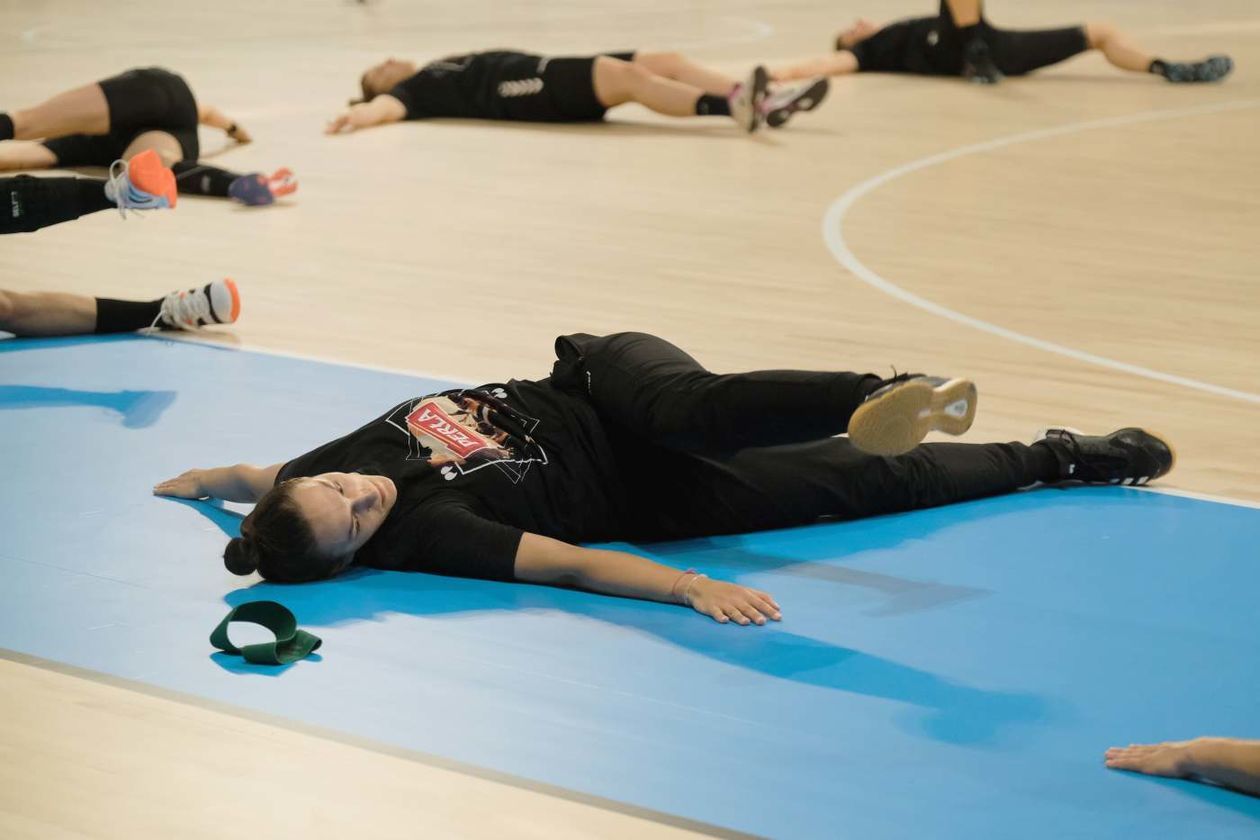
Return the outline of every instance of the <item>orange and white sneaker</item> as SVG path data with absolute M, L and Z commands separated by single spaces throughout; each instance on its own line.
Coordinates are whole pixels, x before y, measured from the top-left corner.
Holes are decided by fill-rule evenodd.
M 163 165 L 158 154 L 152 150 L 146 150 L 127 160 L 116 160 L 110 167 L 109 178 L 105 186 L 106 196 L 117 204 L 120 213 L 125 219 L 127 210 L 137 211 L 159 209 L 174 209 L 177 203 L 177 194 L 174 174 L 171 169 Z
M 273 204 L 277 198 L 293 194 L 297 189 L 298 183 L 291 170 L 282 167 L 269 176 L 258 173 L 243 175 L 233 180 L 229 186 L 228 193 L 230 197 L 248 206 L 263 206 Z
M 240 315 L 240 295 L 236 284 L 232 279 L 226 278 L 198 288 L 171 292 L 162 301 L 160 314 L 154 324 L 155 328 L 193 330 L 209 325 L 234 323 Z

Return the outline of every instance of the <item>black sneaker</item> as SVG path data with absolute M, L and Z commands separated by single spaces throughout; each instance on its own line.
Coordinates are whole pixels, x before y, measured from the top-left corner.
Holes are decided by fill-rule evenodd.
M 1047 444 L 1060 463 L 1060 480 L 1102 484 L 1119 484 L 1142 485 L 1167 474 L 1175 465 L 1175 452 L 1168 443 L 1142 429 L 1133 427 L 1122 429 L 1105 436 L 1090 436 L 1066 427 L 1049 428 L 1039 434 L 1036 441 Z
M 982 37 L 975 37 L 964 47 L 963 77 L 974 83 L 981 84 L 996 84 L 1004 80 L 1004 74 L 999 70 L 994 62 L 990 47 Z
M 1154 69 L 1168 81 L 1176 83 L 1214 82 L 1221 80 L 1233 70 L 1232 58 L 1222 55 L 1215 55 L 1199 62 L 1157 62 Z
M 856 447 L 870 454 L 889 456 L 904 454 L 916 447 L 931 430 L 938 430 L 953 435 L 961 435 L 971 427 L 976 413 L 977 395 L 976 385 L 968 380 L 926 376 L 921 374 L 903 374 L 886 381 L 868 396 L 849 421 L 848 436 Z

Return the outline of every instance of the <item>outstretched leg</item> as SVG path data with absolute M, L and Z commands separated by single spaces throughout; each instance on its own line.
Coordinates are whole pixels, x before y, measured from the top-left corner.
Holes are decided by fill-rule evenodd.
M 0 143 L 0 171 L 27 170 L 35 170 L 53 168 L 58 165 L 57 156 L 43 144 L 32 141 L 9 141 Z
M 163 166 L 155 153 L 150 151 L 139 154 L 129 161 L 118 161 L 112 166 L 109 180 L 82 178 L 43 178 L 24 175 L 0 178 L 0 197 L 7 212 L 0 213 L 0 234 L 30 232 L 114 206 L 123 211 L 173 208 L 176 203 L 175 183 L 171 170 Z
M 169 329 L 191 329 L 212 324 L 233 323 L 238 316 L 240 307 L 239 294 L 233 281 L 224 279 L 196 289 L 177 291 L 151 301 L 118 300 L 65 293 L 38 292 L 28 293 L 0 290 L 0 330 L 20 337 L 51 336 L 129 332 L 154 327 Z
M 655 74 L 699 89 L 708 94 L 725 97 L 730 95 L 738 83 L 737 79 L 696 62 L 677 52 L 639 52 L 634 54 L 633 63 L 642 66 Z
M 864 454 L 843 437 L 792 446 L 755 447 L 723 455 L 672 454 L 659 451 L 637 453 L 616 442 L 635 502 L 645 508 L 643 519 L 652 529 L 651 538 L 676 539 L 806 525 L 824 518 L 851 519 L 914 510 L 1013 492 L 1041 481 L 1057 481 L 1061 471 L 1049 444 L 926 444 L 905 455 L 889 458 Z
M 763 121 L 762 107 L 768 78 L 763 68 L 757 67 L 746 82 L 737 84 L 722 93 L 710 93 L 706 88 L 655 73 L 645 62 L 629 61 L 601 54 L 595 58 L 592 79 L 596 99 L 606 108 L 630 102 L 637 102 L 660 114 L 679 117 L 694 116 L 728 116 L 747 131 L 755 131 Z M 724 86 L 725 80 L 689 63 L 684 67 L 667 58 L 660 60 L 661 67 L 671 63 L 672 69 L 698 81 L 705 81 L 713 88 Z
M 260 206 L 273 204 L 277 198 L 291 194 L 297 190 L 297 182 L 290 170 L 282 168 L 268 176 L 258 172 L 242 174 L 194 161 L 181 161 L 173 165 L 178 193 L 214 197 L 227 197 L 249 206 Z
M 24 233 L 76 219 L 81 216 L 114 207 L 115 203 L 106 193 L 106 180 L 67 177 L 61 178 L 44 178 L 25 175 L 0 178 L 0 205 L 4 210 L 0 215 L 0 234 Z
M 61 93 L 42 103 L 33 107 L 0 114 L 0 140 L 16 139 L 21 140 L 48 139 L 76 134 L 99 135 L 107 134 L 110 129 L 109 108 L 103 91 L 99 84 L 94 83 Z
M 664 115 L 683 117 L 697 114 L 697 103 L 707 93 L 703 88 L 656 73 L 640 61 L 629 62 L 608 56 L 597 56 L 594 63 L 593 80 L 596 97 L 606 108 L 629 102 L 636 102 Z
M 1100 50 L 1108 62 L 1118 68 L 1134 72 L 1152 72 L 1174 82 L 1207 82 L 1222 79 L 1232 71 L 1233 63 L 1226 55 L 1212 56 L 1198 62 L 1172 62 L 1160 59 L 1140 49 L 1125 35 L 1108 23 L 1090 22 L 1085 25 L 1084 29 L 1089 48 Z

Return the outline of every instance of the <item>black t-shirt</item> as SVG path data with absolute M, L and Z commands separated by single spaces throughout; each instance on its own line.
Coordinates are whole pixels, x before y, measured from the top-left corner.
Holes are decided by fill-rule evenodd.
M 963 45 L 956 29 L 951 22 L 940 16 L 902 20 L 888 25 L 851 48 L 858 61 L 860 72 L 899 72 L 926 75 L 960 75 L 963 63 Z
M 328 472 L 361 472 L 389 476 L 397 486 L 398 498 L 382 526 L 357 553 L 354 562 L 373 567 L 512 581 L 515 556 L 522 532 L 529 531 L 571 542 L 613 539 L 625 530 L 626 507 L 609 443 L 593 408 L 584 398 L 558 390 L 548 380 L 515 382 L 447 392 L 405 401 L 357 430 L 286 463 L 279 473 L 276 482 Z
M 387 92 L 405 105 L 408 120 L 442 117 L 496 119 L 509 119 L 513 100 L 500 95 L 500 85 L 517 80 L 538 79 L 542 56 L 522 52 L 498 50 L 455 56 L 432 62 Z

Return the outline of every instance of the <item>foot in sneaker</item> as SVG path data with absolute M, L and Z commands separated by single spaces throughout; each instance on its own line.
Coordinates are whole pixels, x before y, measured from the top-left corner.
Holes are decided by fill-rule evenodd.
M 1104 436 L 1089 436 L 1068 427 L 1056 427 L 1043 430 L 1034 443 L 1048 446 L 1060 464 L 1060 481 L 1079 481 L 1089 483 L 1143 485 L 1168 473 L 1175 464 L 1175 451 L 1166 441 L 1140 428 L 1125 428 Z
M 172 292 L 163 299 L 160 314 L 155 324 L 158 328 L 191 330 L 214 324 L 230 324 L 237 320 L 240 310 L 240 296 L 235 282 L 229 278 L 197 288 Z
M 292 172 L 286 168 L 280 168 L 269 177 L 257 172 L 243 175 L 232 181 L 228 189 L 229 196 L 247 206 L 263 206 L 273 204 L 277 198 L 291 194 L 297 190 L 298 184 Z
M 1003 80 L 1004 74 L 996 67 L 989 44 L 981 37 L 975 37 L 964 47 L 964 60 L 962 76 L 972 82 L 979 84 L 997 84 Z
M 1160 60 L 1153 61 L 1150 70 L 1162 76 L 1170 82 L 1179 83 L 1212 82 L 1219 81 L 1232 72 L 1233 64 L 1231 57 L 1215 54 L 1200 62 L 1167 62 Z
M 799 85 L 781 86 L 768 93 L 763 102 L 762 108 L 764 121 L 771 128 L 779 128 L 786 124 L 794 113 L 814 110 L 823 101 L 829 89 L 828 78 L 820 77 Z
M 904 454 L 916 447 L 931 430 L 938 430 L 953 435 L 961 435 L 971 427 L 975 417 L 978 395 L 974 383 L 964 379 L 948 379 L 917 374 L 895 376 L 873 391 L 852 415 L 847 428 L 850 441 L 859 449 L 870 454 L 889 456 Z
M 129 160 L 117 160 L 111 166 L 108 180 L 104 187 L 107 198 L 116 203 L 121 214 L 125 219 L 127 210 L 134 211 L 175 208 L 177 201 L 177 196 L 174 173 L 169 168 L 163 165 L 158 154 L 152 150 L 146 150 L 134 156 Z
M 763 103 L 767 95 L 768 83 L 768 74 L 764 67 L 756 66 L 746 81 L 736 85 L 728 98 L 731 116 L 741 128 L 750 133 L 755 132 L 761 125 L 763 118 Z

